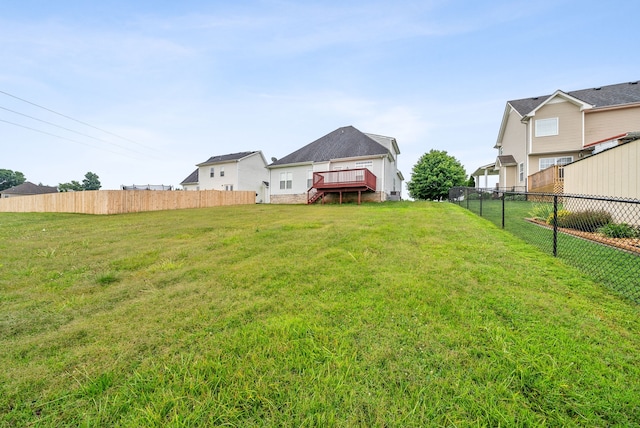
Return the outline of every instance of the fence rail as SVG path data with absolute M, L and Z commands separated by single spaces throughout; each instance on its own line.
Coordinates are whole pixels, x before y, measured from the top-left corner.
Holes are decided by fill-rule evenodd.
M 96 191 L 67 192 L 6 198 L 0 199 L 0 212 L 57 212 L 91 214 L 119 214 L 135 212 L 168 210 L 211 207 L 215 206 L 255 204 L 255 191 L 221 191 L 213 190 L 191 191 L 149 191 L 127 190 L 103 190 Z
M 450 189 L 449 200 L 491 221 L 528 242 L 576 267 L 592 278 L 618 293 L 640 304 L 640 200 L 568 194 L 520 192 L 458 187 Z

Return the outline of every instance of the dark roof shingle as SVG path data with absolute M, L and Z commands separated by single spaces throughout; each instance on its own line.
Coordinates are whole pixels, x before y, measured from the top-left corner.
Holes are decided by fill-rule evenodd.
M 194 171 L 186 178 L 180 183 L 181 185 L 188 184 L 197 184 L 199 181 L 199 169 L 197 169 Z
M 49 186 L 37 185 L 28 181 L 21 184 L 4 190 L 0 192 L 4 194 L 23 195 L 34 195 L 54 193 L 58 193 L 58 188 L 54 186 Z
M 257 152 L 255 151 L 250 151 L 246 152 L 242 152 L 215 156 L 210 157 L 207 161 L 198 164 L 198 166 L 203 165 L 233 161 L 238 160 Z
M 640 85 L 639 81 L 633 81 L 631 82 L 623 83 L 587 89 L 565 92 L 569 95 L 596 107 L 605 107 L 622 105 L 640 103 Z M 552 95 L 546 95 L 537 97 L 514 100 L 508 102 L 522 116 L 526 115 L 548 99 Z
M 497 157 L 497 159 L 501 166 L 513 166 L 517 165 L 517 163 L 513 155 L 501 155 Z
M 371 138 L 352 126 L 346 126 L 338 129 L 320 138 L 280 159 L 273 162 L 268 166 L 313 162 L 321 162 L 336 159 L 365 156 L 385 155 L 389 153 L 389 150 Z

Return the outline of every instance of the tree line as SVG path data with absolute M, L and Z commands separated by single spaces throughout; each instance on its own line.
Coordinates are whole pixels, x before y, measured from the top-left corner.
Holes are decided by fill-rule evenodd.
M 81 183 L 75 180 L 65 183 L 59 183 L 58 188 L 60 192 L 73 191 L 94 190 L 98 190 L 102 187 L 98 175 L 92 172 L 87 172 L 84 177 Z M 26 180 L 25 176 L 22 172 L 5 169 L 0 169 L 0 191 L 23 184 Z

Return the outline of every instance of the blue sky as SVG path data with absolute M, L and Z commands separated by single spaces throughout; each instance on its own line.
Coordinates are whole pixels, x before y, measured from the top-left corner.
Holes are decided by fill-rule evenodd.
M 396 137 L 401 151 L 399 163 L 407 181 L 418 158 L 431 149 L 445 150 L 462 162 L 468 173 L 496 159 L 495 142 L 507 100 L 639 80 L 638 32 L 632 20 L 640 14 L 640 2 L 614 0 L 606 2 L 568 0 L 540 1 L 310 1 L 70 1 L 60 2 L 24 0 L 4 3 L 0 15 L 0 168 L 22 171 L 29 181 L 51 185 L 81 179 L 88 170 L 98 174 L 105 189 L 116 189 L 122 184 L 179 184 L 196 166 L 213 155 L 261 149 L 267 158 L 281 157 L 342 126 L 352 125 L 364 132 Z

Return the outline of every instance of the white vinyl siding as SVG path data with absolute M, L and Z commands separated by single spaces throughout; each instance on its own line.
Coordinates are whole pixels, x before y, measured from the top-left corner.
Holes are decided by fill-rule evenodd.
M 540 119 L 535 121 L 535 137 L 555 136 L 559 134 L 559 122 L 557 116 L 556 118 Z

